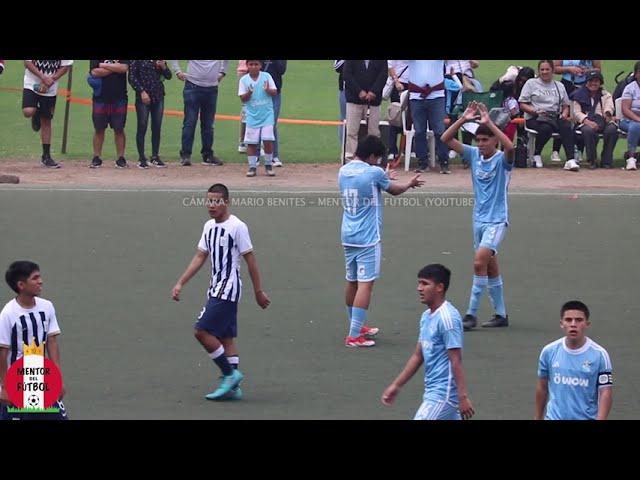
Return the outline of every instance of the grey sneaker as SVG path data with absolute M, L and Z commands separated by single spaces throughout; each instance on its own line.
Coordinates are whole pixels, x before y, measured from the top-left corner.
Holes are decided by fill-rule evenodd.
M 272 177 L 276 175 L 273 169 L 272 165 L 265 165 L 265 170 L 267 175 Z
M 147 159 L 144 157 L 143 157 L 139 159 L 137 166 L 141 169 L 148 169 L 149 167 L 149 165 Z
M 180 156 L 181 166 L 191 166 L 191 161 L 190 156 L 188 156 L 181 154 Z
M 125 158 L 124 157 L 120 157 L 116 160 L 115 164 L 118 169 L 128 168 L 128 165 Z
M 486 328 L 507 327 L 509 324 L 508 319 L 508 315 L 505 317 L 495 314 L 492 319 L 482 324 L 482 328 Z
M 94 156 L 89 166 L 89 168 L 100 168 L 102 165 L 102 159 L 98 156 Z
M 246 174 L 247 177 L 255 177 L 257 173 L 255 167 L 250 167 L 247 173 Z

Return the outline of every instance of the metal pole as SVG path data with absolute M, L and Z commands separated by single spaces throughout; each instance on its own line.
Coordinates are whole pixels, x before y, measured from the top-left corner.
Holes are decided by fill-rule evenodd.
M 66 100 L 63 132 L 62 145 L 61 150 L 62 154 L 67 154 L 67 146 L 68 126 L 69 114 L 71 99 L 72 78 L 73 66 L 72 64 L 69 68 L 68 75 L 67 91 Z

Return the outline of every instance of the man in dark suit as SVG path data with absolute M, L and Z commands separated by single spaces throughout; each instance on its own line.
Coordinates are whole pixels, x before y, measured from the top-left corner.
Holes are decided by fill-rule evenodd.
M 346 125 L 347 135 L 345 153 L 348 160 L 352 159 L 358 143 L 358 135 L 361 119 L 366 117 L 367 110 L 369 111 L 368 126 L 368 134 L 380 137 L 379 123 L 380 117 L 380 106 L 382 99 L 382 91 L 387 79 L 387 60 L 346 60 L 344 64 L 343 75 L 345 83 L 346 109 Z

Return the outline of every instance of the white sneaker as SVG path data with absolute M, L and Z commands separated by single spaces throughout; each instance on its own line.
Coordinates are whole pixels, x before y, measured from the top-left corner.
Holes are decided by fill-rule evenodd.
M 416 154 L 417 153 L 413 152 L 410 154 L 410 158 L 417 158 Z
M 247 149 L 247 148 L 246 144 L 242 143 L 241 142 L 238 146 L 238 153 L 246 153 Z
M 578 164 L 574 159 L 571 159 L 564 163 L 564 170 L 576 172 L 579 171 L 579 167 L 580 168 Z
M 453 150 L 449 150 L 448 156 L 450 160 L 452 160 L 456 158 L 458 153 Z
M 560 157 L 559 152 L 555 151 L 553 151 L 551 155 L 551 161 L 554 162 L 561 162 L 561 158 Z
M 395 159 L 395 155 L 391 153 L 389 155 L 388 153 L 387 160 L 389 161 L 393 161 Z
M 625 170 L 629 170 L 627 171 L 633 170 L 637 170 L 636 161 L 636 159 L 632 157 L 631 157 L 627 159 L 626 164 Z
M 543 164 L 542 159 L 540 155 L 534 155 L 533 160 L 534 160 L 534 164 L 536 168 L 543 168 Z
M 272 165 L 276 167 L 282 167 L 283 165 L 279 158 L 278 157 L 274 157 L 272 160 Z

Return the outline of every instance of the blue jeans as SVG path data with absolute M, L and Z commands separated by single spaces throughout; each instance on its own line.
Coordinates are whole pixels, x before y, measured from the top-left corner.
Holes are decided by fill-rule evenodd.
M 620 123 L 620 128 L 627 133 L 628 151 L 634 153 L 635 153 L 637 147 L 640 140 L 640 123 L 632 120 L 624 119 Z
M 429 100 L 410 100 L 411 113 L 414 125 L 415 133 L 415 145 L 416 155 L 421 166 L 426 166 L 428 157 L 426 132 L 427 130 L 427 122 L 435 136 L 437 157 L 441 166 L 448 165 L 448 147 L 439 139 L 444 132 L 445 106 L 445 97 L 441 97 Z
M 201 153 L 203 157 L 208 157 L 213 155 L 214 128 L 214 121 L 216 110 L 218 91 L 218 86 L 206 87 L 198 86 L 186 80 L 183 92 L 184 104 L 184 117 L 182 135 L 182 144 L 181 155 L 187 156 L 191 156 L 198 114 L 200 115 L 200 124 L 202 144 Z
M 338 90 L 338 101 L 340 109 L 340 121 L 344 122 L 346 118 L 346 98 L 344 90 Z M 341 147 L 345 139 L 343 137 L 344 133 L 343 124 L 338 127 L 338 134 Z
M 145 138 L 147 130 L 149 118 L 151 114 L 151 129 L 152 157 L 158 156 L 161 137 L 161 127 L 163 118 L 164 104 L 164 99 L 145 105 L 137 93 L 135 103 L 137 119 L 136 144 L 140 160 L 145 157 Z

